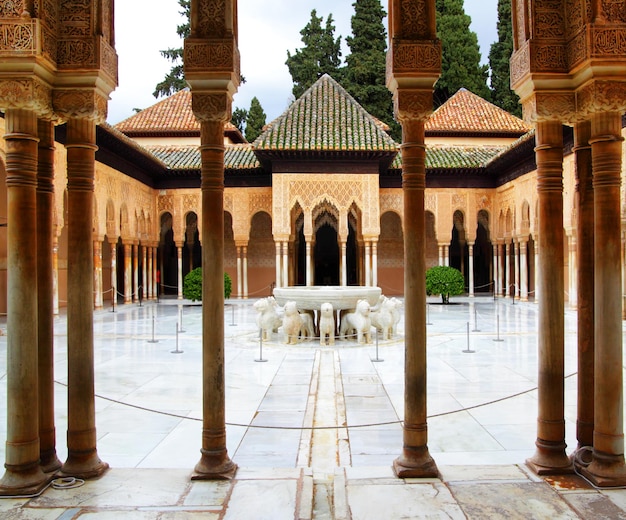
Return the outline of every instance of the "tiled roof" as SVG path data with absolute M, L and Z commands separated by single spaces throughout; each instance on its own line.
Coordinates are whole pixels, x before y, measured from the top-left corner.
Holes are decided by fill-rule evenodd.
M 502 146 L 486 146 L 480 147 L 437 145 L 429 145 L 426 150 L 426 169 L 457 169 L 480 168 L 484 167 L 489 161 L 503 152 L 508 147 Z M 402 160 L 400 152 L 394 160 L 391 166 L 392 169 L 402 169 Z
M 350 94 L 326 73 L 313 85 L 262 133 L 253 144 L 254 150 L 273 151 L 352 151 L 385 152 L 397 150 L 397 145 L 393 139 L 381 129 L 377 121 L 362 108 Z
M 200 125 L 192 112 L 192 95 L 190 89 L 183 89 L 128 118 L 115 125 L 116 129 L 129 136 L 138 135 L 156 135 L 195 134 L 200 135 Z M 227 132 L 238 131 L 232 123 L 228 122 L 225 128 Z
M 522 120 L 465 89 L 461 88 L 432 114 L 425 126 L 426 133 L 467 134 L 515 135 L 520 136 L 528 132 L 531 128 Z
M 164 146 L 154 145 L 144 147 L 164 163 L 169 169 L 176 170 L 201 170 L 201 159 L 199 147 L 195 145 Z M 225 169 L 235 169 L 243 171 L 260 168 L 260 164 L 251 148 L 251 144 L 238 144 L 234 145 L 226 145 L 224 159 Z

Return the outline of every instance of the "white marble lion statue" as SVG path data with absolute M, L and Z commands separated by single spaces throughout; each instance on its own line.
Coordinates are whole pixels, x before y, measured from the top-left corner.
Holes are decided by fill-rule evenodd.
M 319 326 L 320 346 L 331 345 L 331 346 L 335 344 L 335 323 L 333 307 L 331 303 L 323 303 L 320 308 Z
M 300 335 L 308 337 L 310 340 L 314 335 L 314 330 L 312 317 L 307 313 L 300 313 L 297 308 L 297 305 L 295 301 L 287 301 L 284 307 L 284 313 L 282 325 L 283 327 L 283 332 L 286 344 L 297 344 Z
M 358 343 L 371 343 L 371 331 L 370 304 L 365 300 L 358 300 L 355 311 L 345 314 L 341 320 L 340 329 L 340 335 L 342 339 L 346 339 L 346 335 L 356 332 Z
M 372 310 L 370 314 L 371 323 L 377 330 L 382 332 L 382 339 L 387 340 L 391 339 L 393 333 L 394 319 L 393 311 L 395 307 L 395 303 L 390 299 L 384 296 L 382 302 L 378 305 L 376 310 Z
M 262 330 L 262 339 L 266 341 L 270 339 L 272 332 L 276 332 L 281 325 L 282 321 L 277 311 L 277 306 L 273 297 L 268 297 L 257 300 L 253 305 L 253 306 L 257 312 L 256 323 L 258 327 Z

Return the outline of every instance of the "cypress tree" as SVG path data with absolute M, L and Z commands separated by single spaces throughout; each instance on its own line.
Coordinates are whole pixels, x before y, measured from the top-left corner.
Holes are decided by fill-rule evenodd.
M 285 63 L 287 65 L 294 84 L 292 90 L 293 95 L 298 98 L 326 72 L 338 81 L 341 60 L 340 37 L 335 40 L 334 35 L 335 28 L 332 13 L 328 16 L 325 26 L 322 26 L 323 17 L 318 17 L 315 9 L 312 9 L 310 22 L 300 31 L 302 41 L 304 45 L 301 49 L 297 49 L 293 55 L 287 50 L 288 57 Z
M 437 32 L 442 44 L 442 72 L 441 76 L 435 85 L 434 94 L 435 106 L 439 106 L 452 96 L 457 90 L 463 87 L 488 100 L 490 99 L 490 91 L 487 85 L 488 67 L 480 64 L 480 55 L 476 33 L 470 30 L 471 19 L 464 11 L 463 0 L 436 0 L 437 20 Z
M 252 142 L 262 133 L 264 125 L 266 124 L 266 115 L 257 97 L 252 97 L 250 108 L 247 113 L 245 132 L 245 137 L 248 142 Z
M 160 51 L 161 55 L 171 61 L 173 65 L 169 73 L 167 73 L 164 79 L 156 85 L 153 95 L 156 99 L 160 96 L 168 96 L 183 89 L 187 86 L 184 76 L 183 55 L 183 46 L 176 48 L 172 48 Z M 190 33 L 190 0 L 178 0 L 179 5 L 183 8 L 179 13 L 185 17 L 185 23 L 177 26 L 177 34 L 183 39 L 187 38 Z
M 386 14 L 379 0 L 357 0 L 352 4 L 355 12 L 351 20 L 352 36 L 347 36 L 346 41 L 351 53 L 346 58 L 346 65 L 343 72 L 342 85 L 368 112 L 388 125 L 394 138 L 401 139 L 401 132 L 400 125 L 394 120 L 392 95 L 386 86 L 386 61 L 387 35 L 383 20 Z
M 511 8 L 510 0 L 498 0 L 498 20 L 497 24 L 498 40 L 491 45 L 489 56 L 489 62 L 491 70 L 491 78 L 490 78 L 492 101 L 494 104 L 518 117 L 522 116 L 522 109 L 517 94 L 510 87 L 510 60 L 513 50 L 513 36 L 512 31 Z

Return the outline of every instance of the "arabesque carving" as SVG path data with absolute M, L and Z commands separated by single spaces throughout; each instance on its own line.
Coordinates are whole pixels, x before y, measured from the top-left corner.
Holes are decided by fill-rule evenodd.
M 623 112 L 626 108 L 626 81 L 596 81 L 585 86 L 577 91 L 577 102 L 579 112 L 583 115 L 589 115 L 595 112 L 605 111 L 610 112 Z
M 397 117 L 401 122 L 404 120 L 426 120 L 433 111 L 432 90 L 412 90 L 398 89 L 394 95 L 395 113 Z
M 217 40 L 213 39 L 208 41 L 204 40 L 187 40 L 185 43 L 185 71 L 200 71 L 209 70 L 214 71 L 219 70 L 232 71 L 236 70 L 235 57 L 236 52 L 233 39 L 227 39 Z
M 400 17 L 401 23 L 401 34 L 395 36 L 408 39 L 413 39 L 428 38 L 430 33 L 427 21 L 426 4 L 425 0 L 418 1 L 412 0 L 402 0 L 400 5 L 401 13 Z
M 98 123 L 105 122 L 107 113 L 107 99 L 91 89 L 71 89 L 63 90 L 59 89 L 53 91 L 53 105 L 55 112 L 65 119 L 76 118 L 87 118 L 95 120 Z
M 37 49 L 36 36 L 36 20 L 25 21 L 6 20 L 0 23 L 0 54 L 5 54 L 9 53 L 13 54 L 17 53 L 36 54 Z
M 420 73 L 429 72 L 439 73 L 441 69 L 441 47 L 440 42 L 425 41 L 425 42 L 416 41 L 395 43 L 393 49 L 393 72 L 398 73 L 420 71 Z
M 592 55 L 596 57 L 626 55 L 626 27 L 593 27 L 591 39 L 592 43 Z
M 220 38 L 225 36 L 227 32 L 226 19 L 226 0 L 206 0 L 203 2 L 198 2 L 199 10 L 198 25 L 195 29 L 195 35 L 201 38 Z
M 78 38 L 62 39 L 57 42 L 57 62 L 59 69 L 88 68 L 97 68 L 96 55 L 94 41 L 90 39 Z
M 19 17 L 23 9 L 21 0 L 4 0 L 0 5 L 0 17 L 4 18 L 13 17 Z
M 59 5 L 58 17 L 59 23 L 59 34 L 63 37 L 86 37 L 94 34 L 92 27 L 92 8 L 96 5 L 90 0 L 60 0 Z
M 52 118 L 53 114 L 51 101 L 52 97 L 52 91 L 50 87 L 37 79 L 8 79 L 0 81 L 0 107 L 6 109 L 18 109 L 23 108 L 33 110 L 39 114 L 41 118 Z
M 200 121 L 226 122 L 230 120 L 231 114 L 231 101 L 230 96 L 226 93 L 213 93 L 209 94 L 192 92 L 192 109 L 195 116 Z

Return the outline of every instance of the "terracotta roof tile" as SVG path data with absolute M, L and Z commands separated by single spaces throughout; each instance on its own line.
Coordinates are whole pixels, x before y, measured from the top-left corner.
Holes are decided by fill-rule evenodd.
M 528 132 L 531 128 L 522 120 L 465 89 L 461 88 L 432 114 L 425 126 L 426 133 L 470 134 L 513 135 L 520 136 Z
M 192 112 L 192 95 L 190 89 L 184 89 L 162 100 L 115 125 L 116 129 L 128 135 L 185 134 L 195 134 L 200 135 L 200 125 Z M 238 131 L 232 123 L 227 122 L 225 130 L 229 132 Z
M 253 144 L 254 150 L 310 151 L 397 151 L 397 144 L 381 127 L 380 123 L 364 110 L 348 92 L 326 73 L 280 116 L 272 122 Z

